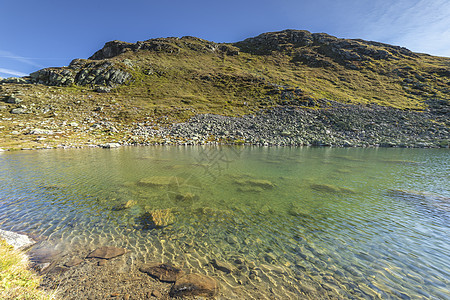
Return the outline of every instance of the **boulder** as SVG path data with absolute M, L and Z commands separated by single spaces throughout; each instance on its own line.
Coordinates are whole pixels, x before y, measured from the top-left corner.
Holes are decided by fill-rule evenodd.
M 125 254 L 127 250 L 125 248 L 121 248 L 109 246 L 103 246 L 98 248 L 92 252 L 86 257 L 88 258 L 92 258 L 109 259 Z
M 108 143 L 100 145 L 102 148 L 110 149 L 108 148 L 116 148 L 120 147 L 120 144 L 118 143 Z
M 20 234 L 13 232 L 0 229 L 0 238 L 4 239 L 8 244 L 12 246 L 16 249 L 21 250 L 28 248 L 35 244 L 36 242 L 27 236 L 22 234 Z
M 11 113 L 14 114 L 26 114 L 30 112 L 25 108 L 15 108 L 11 110 Z
M 15 104 L 21 103 L 23 100 L 13 95 L 9 96 L 6 100 L 6 103 Z
M 169 294 L 172 297 L 188 297 L 195 296 L 212 297 L 216 295 L 218 291 L 218 285 L 215 279 L 212 278 L 205 275 L 197 274 L 194 273 L 186 275 L 178 279 L 172 287 Z
M 149 275 L 161 281 L 166 282 L 174 282 L 184 275 L 184 271 L 170 264 L 158 263 L 149 263 L 139 268 L 140 271 Z

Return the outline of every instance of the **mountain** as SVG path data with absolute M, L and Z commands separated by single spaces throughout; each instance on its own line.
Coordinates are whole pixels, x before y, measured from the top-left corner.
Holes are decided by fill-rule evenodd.
M 333 102 L 356 105 L 376 105 L 404 110 L 420 111 L 432 110 L 439 120 L 448 113 L 450 89 L 450 58 L 433 56 L 414 52 L 402 47 L 357 39 L 341 39 L 322 33 L 312 33 L 302 30 L 286 30 L 278 32 L 270 32 L 235 43 L 216 43 L 190 36 L 151 39 L 134 43 L 115 41 L 108 42 L 88 59 L 75 59 L 66 67 L 42 69 L 24 78 L 2 80 L 1 91 L 5 103 L 27 106 L 21 112 L 32 112 L 23 116 L 29 120 L 49 117 L 63 121 L 74 120 L 78 123 L 91 116 L 104 118 L 119 125 L 143 122 L 150 119 L 156 122 L 169 124 L 178 121 L 183 121 L 198 114 L 209 113 L 231 116 L 248 115 L 267 108 L 283 106 L 324 109 Z M 15 103 L 11 97 L 21 98 L 22 104 Z M 11 113 L 0 111 L 4 118 Z

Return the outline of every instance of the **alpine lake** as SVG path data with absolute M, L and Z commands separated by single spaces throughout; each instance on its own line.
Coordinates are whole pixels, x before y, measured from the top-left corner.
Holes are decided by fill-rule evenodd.
M 75 255 L 85 255 L 101 246 L 124 247 L 129 252 L 115 259 L 120 266 L 116 272 L 126 273 L 146 262 L 163 262 L 179 266 L 188 273 L 201 273 L 214 278 L 219 284 L 219 299 L 450 299 L 450 153 L 448 149 L 350 148 L 209 146 L 152 146 L 109 149 L 89 148 L 10 152 L 0 153 L 0 229 L 30 234 L 39 241 L 33 248 L 54 251 L 60 265 Z

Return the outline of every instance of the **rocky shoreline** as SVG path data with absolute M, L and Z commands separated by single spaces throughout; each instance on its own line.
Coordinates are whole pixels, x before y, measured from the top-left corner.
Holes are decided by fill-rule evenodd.
M 183 123 L 174 124 L 168 127 L 159 127 L 155 129 L 155 125 L 142 123 L 137 125 L 132 131 L 131 137 L 121 143 L 126 145 L 133 144 L 140 144 L 145 145 L 154 144 L 154 139 L 159 139 L 161 144 L 191 145 L 200 144 L 235 144 L 265 146 L 325 146 L 348 147 L 405 147 L 430 148 L 449 147 L 450 136 L 448 115 L 448 108 L 444 106 L 438 110 L 417 111 L 403 110 L 375 105 L 371 106 L 355 105 L 349 105 L 322 99 L 321 108 L 287 107 L 282 106 L 264 110 L 252 115 L 248 115 L 240 117 L 231 117 L 209 114 L 198 115 Z
M 346 104 L 325 99 L 310 102 L 310 106 L 277 106 L 260 110 L 252 114 L 236 117 L 213 114 L 198 114 L 184 122 L 176 122 L 162 118 L 155 119 L 151 118 L 143 122 L 126 123 L 117 119 L 105 118 L 100 121 L 91 116 L 83 120 L 67 121 L 61 123 L 25 122 L 4 141 L 16 138 L 21 134 L 23 139 L 34 139 L 34 144 L 25 144 L 20 149 L 24 150 L 92 147 L 115 148 L 120 146 L 143 145 L 229 145 L 274 146 L 320 146 L 343 147 L 394 147 L 417 148 L 448 148 L 450 143 L 450 122 L 448 117 L 450 110 L 446 102 L 437 100 L 429 103 L 425 111 L 405 110 L 376 105 L 362 105 Z M 73 134 L 77 138 L 66 141 L 60 137 Z M 0 151 L 9 150 L 4 147 Z

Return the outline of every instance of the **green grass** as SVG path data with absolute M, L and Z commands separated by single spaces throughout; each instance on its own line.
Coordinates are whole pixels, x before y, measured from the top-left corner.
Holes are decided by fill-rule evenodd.
M 37 299 L 41 300 L 48 299 L 55 299 L 54 292 L 50 293 L 40 290 L 39 287 L 40 278 L 29 269 L 28 260 L 25 254 L 19 251 L 15 250 L 12 246 L 8 245 L 5 241 L 0 239 L 0 299 Z

